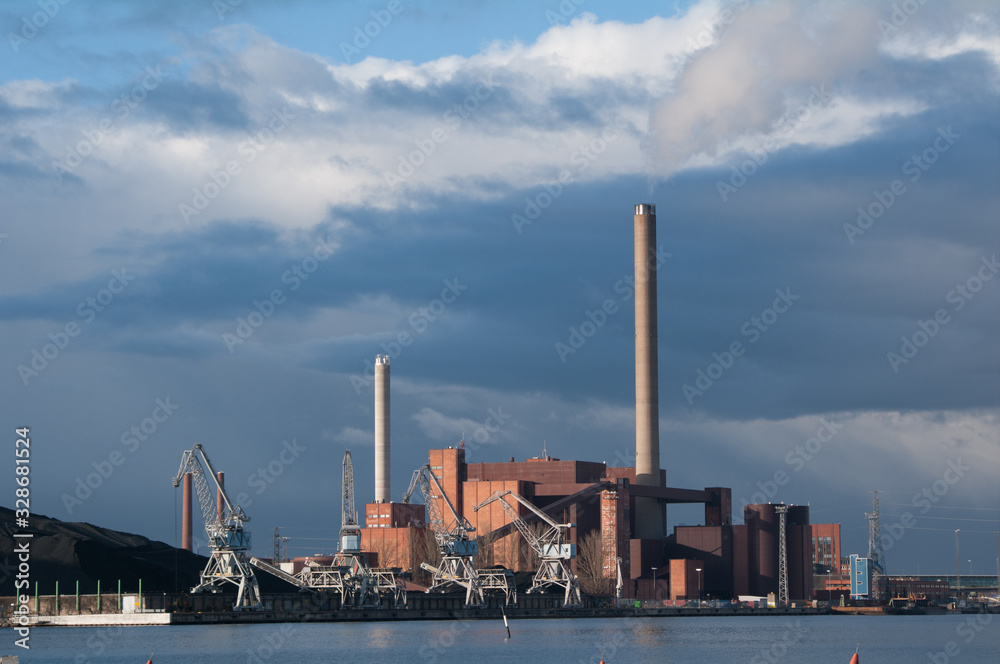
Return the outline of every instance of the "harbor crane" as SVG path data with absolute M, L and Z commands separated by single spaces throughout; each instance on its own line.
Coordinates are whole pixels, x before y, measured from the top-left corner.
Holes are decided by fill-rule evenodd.
M 233 607 L 235 611 L 259 609 L 263 607 L 257 581 L 246 559 L 247 552 L 251 547 L 251 533 L 245 525 L 250 519 L 239 505 L 233 505 L 220 482 L 202 446 L 199 442 L 192 448 L 183 452 L 181 463 L 172 485 L 177 489 L 185 473 L 191 473 L 202 514 L 211 554 L 205 569 L 201 572 L 199 584 L 191 589 L 192 594 L 204 591 L 220 592 L 220 586 L 227 583 L 237 586 L 237 597 Z M 213 500 L 212 484 L 219 499 Z
M 250 560 L 251 564 L 306 591 L 339 593 L 341 608 L 372 608 L 380 606 L 384 596 L 390 597 L 393 609 L 406 602 L 405 590 L 392 569 L 371 568 L 361 551 L 361 529 L 356 508 L 351 452 L 347 450 L 343 458 L 342 489 L 342 518 L 338 549 L 330 565 L 321 565 L 309 560 L 298 574 L 293 575 L 255 557 Z
M 467 520 L 456 512 L 429 465 L 425 465 L 413 472 L 409 487 L 403 499 L 403 504 L 408 504 L 413 493 L 418 487 L 423 497 L 430 525 L 442 557 L 439 569 L 423 561 L 420 567 L 432 573 L 432 583 L 427 592 L 444 592 L 455 584 L 466 589 L 465 606 L 481 606 L 485 603 L 481 581 L 474 564 L 477 552 L 477 542 L 469 537 L 475 530 Z M 451 518 L 450 523 L 446 523 L 441 503 L 446 506 Z
M 532 586 L 528 591 L 529 595 L 551 586 L 556 586 L 564 589 L 564 607 L 581 606 L 582 602 L 579 581 L 567 562 L 575 558 L 575 545 L 566 541 L 566 531 L 575 524 L 559 524 L 520 495 L 510 490 L 497 491 L 473 509 L 477 511 L 498 500 L 504 511 L 540 559 L 539 567 L 534 577 Z M 529 509 L 548 526 L 540 532 L 533 530 L 505 497 L 509 495 Z
M 332 562 L 332 567 L 339 568 L 345 571 L 345 579 L 348 591 L 344 596 L 347 601 L 345 605 L 361 608 L 375 607 L 381 604 L 382 595 L 387 595 L 391 597 L 393 607 L 406 601 L 402 586 L 391 569 L 381 568 L 371 568 L 362 553 L 361 544 L 361 528 L 356 507 L 351 453 L 349 449 L 344 454 L 342 481 L 342 520 L 339 549 Z
M 342 524 L 340 533 L 342 549 L 360 550 L 360 527 L 356 508 L 353 475 L 353 464 L 350 450 L 346 450 L 342 465 Z

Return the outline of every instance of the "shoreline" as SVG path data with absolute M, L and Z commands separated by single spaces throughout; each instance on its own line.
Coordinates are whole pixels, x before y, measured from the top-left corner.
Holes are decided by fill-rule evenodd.
M 167 613 L 99 614 L 44 616 L 31 616 L 29 627 L 89 626 L 145 626 L 280 623 L 355 622 L 498 620 L 503 614 L 496 608 L 479 609 L 379 609 L 340 611 L 260 611 L 189 613 L 183 612 Z M 624 618 L 647 617 L 707 617 L 740 616 L 754 617 L 831 615 L 835 613 L 826 608 L 801 607 L 797 608 L 738 608 L 690 607 L 634 608 L 522 609 L 505 607 L 504 612 L 509 620 L 529 619 Z

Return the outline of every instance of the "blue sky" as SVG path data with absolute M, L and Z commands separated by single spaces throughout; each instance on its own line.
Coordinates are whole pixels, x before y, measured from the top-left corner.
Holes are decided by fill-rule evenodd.
M 467 440 L 476 462 L 549 454 L 625 465 L 634 453 L 632 205 L 646 201 L 658 205 L 661 457 L 672 487 L 732 486 L 735 506 L 763 497 L 812 506 L 813 521 L 842 523 L 845 553 L 864 551 L 872 490 L 880 490 L 884 529 L 905 522 L 887 541 L 889 572 L 954 572 L 954 529 L 974 573 L 994 572 L 993 532 L 1000 528 L 1000 281 L 997 274 L 1000 163 L 998 11 L 990 1 L 926 4 L 907 15 L 888 2 L 507 3 L 73 2 L 10 2 L 0 10 L 5 43 L 0 51 L 0 391 L 4 426 L 33 428 L 33 510 L 175 541 L 173 476 L 182 450 L 202 441 L 252 518 L 263 555 L 275 525 L 287 532 L 298 555 L 329 547 L 339 525 L 339 472 L 344 449 L 352 449 L 360 501 L 372 498 L 373 387 L 365 371 L 377 353 L 390 353 L 393 379 L 393 491 L 399 496 L 428 449 Z M 697 523 L 697 510 L 675 508 L 670 523 Z M 498 412 L 505 415 L 498 431 L 485 426 Z

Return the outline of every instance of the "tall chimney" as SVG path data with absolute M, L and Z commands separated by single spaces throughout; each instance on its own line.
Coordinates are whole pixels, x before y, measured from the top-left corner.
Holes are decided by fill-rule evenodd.
M 655 204 L 636 204 L 634 216 L 635 318 L 636 436 L 636 485 L 661 486 L 660 472 L 658 422 L 657 299 L 656 280 L 656 223 Z M 665 537 L 665 512 L 655 498 L 636 497 L 636 536 L 641 539 L 656 539 Z
M 390 381 L 389 355 L 377 355 L 375 363 L 375 503 L 386 503 L 391 501 L 390 472 Z
M 190 472 L 183 475 L 182 490 L 182 525 L 181 548 L 189 551 L 193 551 L 192 499 L 192 476 Z

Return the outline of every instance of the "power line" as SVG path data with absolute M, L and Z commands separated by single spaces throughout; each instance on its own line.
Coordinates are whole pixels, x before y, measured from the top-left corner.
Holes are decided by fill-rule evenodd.
M 907 492 L 899 491 L 890 491 L 880 490 L 880 493 L 886 494 L 899 495 L 912 495 L 915 493 L 912 491 Z M 977 496 L 981 498 L 987 498 L 1000 499 L 1000 494 L 985 494 L 977 493 Z
M 980 507 L 967 507 L 953 506 L 931 505 L 921 505 L 920 508 L 963 510 L 977 510 L 1000 511 L 1000 507 L 996 508 Z M 901 503 L 881 503 L 884 505 L 911 507 L 918 507 L 911 503 L 907 504 Z
M 996 523 L 1000 523 L 1000 519 L 980 519 L 957 517 L 943 517 L 925 516 L 923 515 L 917 516 L 910 514 L 911 517 L 921 519 L 945 520 L 952 521 L 968 521 L 977 522 Z M 884 516 L 901 517 L 905 515 L 895 514 L 888 514 Z
M 907 530 L 920 530 L 944 532 L 954 532 L 954 529 L 948 528 L 930 528 L 924 527 L 910 526 L 904 528 Z M 997 531 L 992 530 L 985 531 L 979 530 L 973 530 L 961 529 L 961 533 L 985 533 L 992 534 Z

